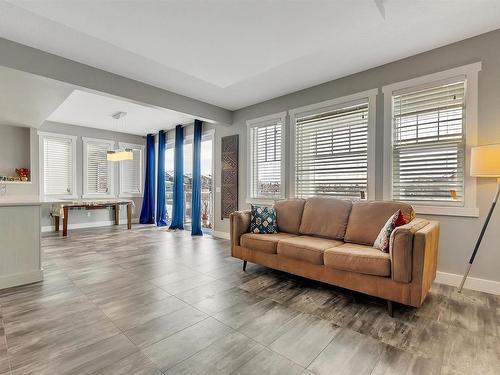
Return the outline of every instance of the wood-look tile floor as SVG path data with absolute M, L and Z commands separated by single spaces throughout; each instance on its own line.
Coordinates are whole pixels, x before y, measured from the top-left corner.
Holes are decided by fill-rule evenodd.
M 67 239 L 51 234 L 43 236 L 45 278 L 43 282 L 0 292 L 0 374 L 279 374 L 500 374 L 500 297 L 471 291 L 458 294 L 455 288 L 435 284 L 424 305 L 419 309 L 397 306 L 394 318 L 387 316 L 383 301 L 249 264 L 246 273 L 241 270 L 242 262 L 230 257 L 229 242 L 208 236 L 192 238 L 187 232 L 173 232 L 148 226 L 134 226 L 132 232 L 116 227 L 72 231 Z

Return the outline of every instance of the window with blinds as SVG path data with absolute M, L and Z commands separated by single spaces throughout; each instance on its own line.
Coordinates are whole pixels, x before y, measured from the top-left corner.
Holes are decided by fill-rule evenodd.
M 74 151 L 73 139 L 69 138 L 53 136 L 43 136 L 43 178 L 43 193 L 46 195 L 59 195 L 57 196 L 73 195 L 74 176 L 73 175 Z
M 368 112 L 369 104 L 368 100 L 351 105 L 347 105 L 335 110 L 302 116 L 298 115 L 295 120 L 295 195 L 299 197 L 307 197 L 321 195 L 365 199 L 367 194 L 368 136 Z
M 419 90 L 407 90 L 399 95 L 396 91 L 392 97 L 393 111 L 392 197 L 396 200 L 426 203 L 445 203 L 463 205 L 464 199 L 465 137 L 464 125 L 465 103 L 465 80 L 462 79 Z
M 283 122 L 280 118 L 275 120 L 251 126 L 249 130 L 250 136 L 250 194 L 251 198 L 268 198 L 270 199 L 279 198 L 283 195 L 282 172 L 282 128 Z
M 143 153 L 143 149 L 140 147 L 129 145 L 120 144 L 120 148 L 128 148 L 132 149 L 133 155 L 133 160 L 128 160 L 120 162 L 120 195 L 125 196 L 134 196 L 141 195 L 143 182 L 142 183 Z
M 84 194 L 94 196 L 107 196 L 112 195 L 112 165 L 107 159 L 107 151 L 112 149 L 111 143 L 106 141 L 90 140 L 84 139 L 85 176 L 84 187 Z

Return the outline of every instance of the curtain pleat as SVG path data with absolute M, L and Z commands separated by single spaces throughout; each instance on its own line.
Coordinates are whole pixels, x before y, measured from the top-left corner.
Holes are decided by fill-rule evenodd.
M 154 224 L 155 222 L 154 214 L 155 208 L 154 206 L 155 202 L 154 179 L 155 179 L 154 173 L 155 169 L 155 154 L 154 137 L 151 133 L 147 135 L 146 156 L 146 160 L 145 183 L 144 194 L 140 218 L 140 224 Z
M 201 227 L 201 192 L 202 188 L 201 173 L 201 153 L 202 131 L 203 122 L 199 120 L 195 120 L 194 123 L 193 148 L 193 165 L 192 195 L 191 218 L 191 235 L 203 235 Z
M 170 229 L 184 229 L 184 202 L 183 181 L 184 177 L 183 164 L 183 141 L 184 143 L 183 126 L 177 125 L 175 131 L 175 138 L 174 161 L 174 176 L 173 197 L 172 220 L 170 227 Z
M 167 225 L 166 217 L 165 190 L 165 155 L 166 139 L 166 135 L 165 131 L 161 130 L 158 135 L 158 158 L 157 181 L 157 208 L 156 223 L 158 227 L 162 227 Z

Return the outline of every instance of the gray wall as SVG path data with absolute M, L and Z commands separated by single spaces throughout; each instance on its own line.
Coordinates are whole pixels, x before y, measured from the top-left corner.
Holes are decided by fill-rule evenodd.
M 26 165 L 25 167 L 30 168 L 31 179 L 31 183 L 13 184 L 6 184 L 7 192 L 8 196 L 18 195 L 31 196 L 38 196 L 38 137 L 35 129 L 22 127 L 12 126 L 0 124 L 0 163 L 5 165 L 8 170 L 11 163 L 22 163 Z M 15 174 L 12 168 L 10 174 Z M 0 170 L 0 174 L 7 173 Z
M 16 168 L 30 168 L 30 128 L 25 128 L 12 126 L 0 125 L 0 176 L 15 176 L 17 175 L 15 171 Z
M 240 175 L 239 179 L 240 209 L 248 207 L 246 203 L 246 120 L 347 95 L 401 81 L 475 62 L 482 61 L 483 67 L 479 75 L 479 144 L 500 142 L 500 29 L 492 32 L 382 66 L 264 102 L 236 111 L 233 116 L 233 126 L 226 129 L 217 128 L 217 165 L 216 176 L 220 179 L 220 136 L 231 134 L 240 134 Z M 495 181 L 491 179 L 479 179 L 477 196 L 480 218 L 433 216 L 427 216 L 442 223 L 438 270 L 460 275 L 463 271 L 490 204 L 495 188 Z M 471 276 L 492 280 L 500 281 L 500 253 L 497 248 L 500 241 L 500 212 L 496 212 L 491 221 L 489 230 L 471 272 Z M 383 96 L 380 92 L 377 98 L 376 161 L 376 198 L 382 199 L 384 117 Z M 220 214 L 215 217 L 215 230 L 229 232 L 228 220 L 220 220 Z M 290 157 L 288 148 L 286 153 L 288 161 Z M 290 172 L 287 164 L 287 181 Z M 220 200 L 215 204 L 220 210 Z M 220 187 L 220 180 L 216 182 Z

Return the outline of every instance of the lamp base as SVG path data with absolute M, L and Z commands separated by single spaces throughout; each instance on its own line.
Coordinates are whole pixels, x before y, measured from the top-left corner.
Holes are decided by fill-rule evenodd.
M 462 290 L 473 263 L 481 242 L 485 233 L 493 212 L 500 194 L 500 177 L 497 180 L 497 189 L 489 211 L 479 236 L 472 254 L 469 261 L 469 265 L 468 265 L 465 273 L 458 291 L 460 294 Z
M 472 266 L 472 263 L 468 263 L 470 264 L 468 265 L 465 273 L 459 287 L 458 292 L 459 293 L 461 293 L 465 282 L 467 278 L 469 273 Z

